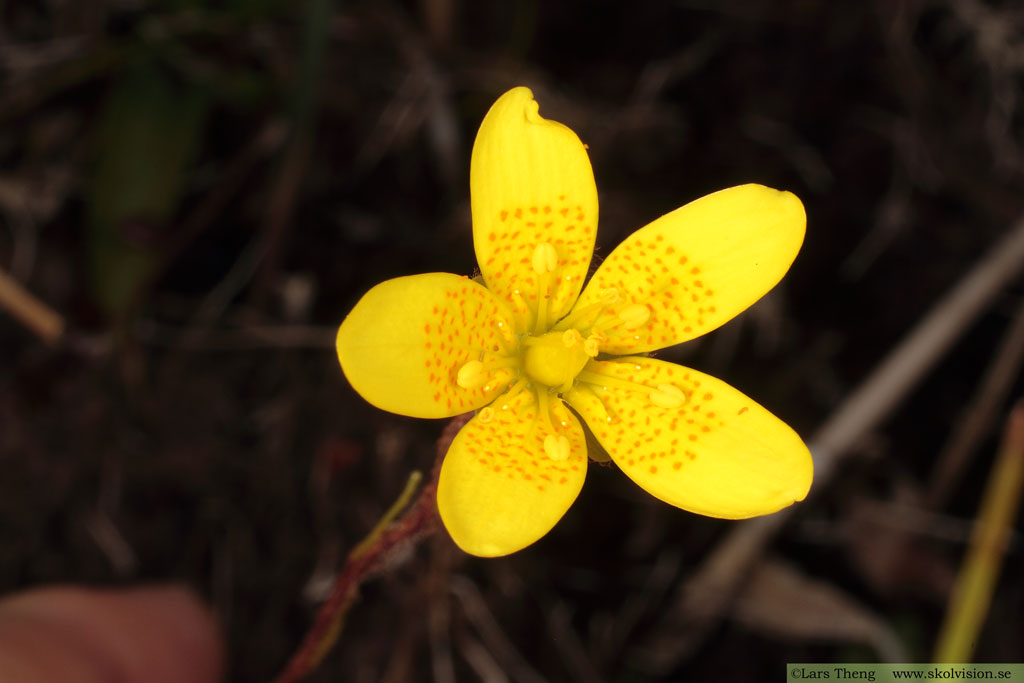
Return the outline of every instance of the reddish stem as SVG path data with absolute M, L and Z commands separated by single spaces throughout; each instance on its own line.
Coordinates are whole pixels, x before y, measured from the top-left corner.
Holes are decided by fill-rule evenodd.
M 311 628 L 281 674 L 275 679 L 275 683 L 297 683 L 313 672 L 322 656 L 320 651 L 331 634 L 332 627 L 339 622 L 354 600 L 359 587 L 396 549 L 418 541 L 438 529 L 436 492 L 441 463 L 454 437 L 472 415 L 467 414 L 453 417 L 437 442 L 437 455 L 430 483 L 426 484 L 417 499 L 397 521 L 381 533 L 372 544 L 354 556 L 350 555 L 337 579 L 330 595 L 320 608 Z

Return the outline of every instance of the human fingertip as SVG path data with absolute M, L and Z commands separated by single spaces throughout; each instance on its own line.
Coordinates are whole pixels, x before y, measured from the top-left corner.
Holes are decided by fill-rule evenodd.
M 105 683 L 112 681 L 159 683 L 217 683 L 224 671 L 223 637 L 213 615 L 192 592 L 182 586 L 155 586 L 120 590 L 97 590 L 72 587 L 53 587 L 33 590 L 0 600 L 0 670 L 16 674 L 11 680 L 27 683 Z

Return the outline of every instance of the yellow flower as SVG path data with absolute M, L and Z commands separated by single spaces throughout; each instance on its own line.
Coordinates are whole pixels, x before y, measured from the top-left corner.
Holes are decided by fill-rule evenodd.
M 700 372 L 642 355 L 708 333 L 750 306 L 782 278 L 802 244 L 806 220 L 801 202 L 792 194 L 753 184 L 719 191 L 677 209 L 634 233 L 610 254 L 583 288 L 593 252 L 598 214 L 597 192 L 586 148 L 569 127 L 541 118 L 530 90 L 520 87 L 507 92 L 491 108 L 480 127 L 471 159 L 471 202 L 474 244 L 483 282 L 447 273 L 422 274 L 385 281 L 367 292 L 341 325 L 337 339 L 338 357 L 349 382 L 367 401 L 384 410 L 415 417 L 441 418 L 478 410 L 454 440 L 443 462 L 437 494 L 440 517 L 453 539 L 466 553 L 499 557 L 538 541 L 564 515 L 581 490 L 588 463 L 582 419 L 619 468 L 642 488 L 667 503 L 706 516 L 739 519 L 773 512 L 804 498 L 812 480 L 811 456 L 800 438 L 784 423 L 730 385 Z

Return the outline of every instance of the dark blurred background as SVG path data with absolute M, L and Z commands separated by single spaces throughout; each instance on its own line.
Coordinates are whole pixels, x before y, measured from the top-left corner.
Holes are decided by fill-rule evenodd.
M 476 128 L 495 97 L 516 84 L 532 87 L 545 117 L 566 123 L 589 145 L 601 201 L 599 256 L 647 221 L 710 191 L 749 181 L 792 190 L 805 201 L 809 221 L 805 246 L 785 281 L 750 311 L 713 334 L 660 355 L 723 377 L 811 438 L 925 313 L 1009 231 L 1023 211 L 1024 12 L 1018 3 L 974 0 L 563 2 L 190 0 L 0 1 L 0 268 L 59 313 L 69 332 L 49 346 L 0 310 L 0 592 L 62 580 L 108 586 L 171 579 L 188 582 L 214 606 L 229 636 L 231 681 L 269 681 L 297 646 L 342 560 L 394 500 L 412 469 L 429 470 L 442 422 L 405 419 L 373 409 L 348 388 L 333 354 L 334 330 L 361 293 L 385 278 L 427 271 L 474 272 L 468 190 L 469 155 Z M 695 626 L 686 612 L 685 587 L 737 523 L 705 519 L 660 504 L 610 467 L 592 466 L 581 497 L 553 533 L 505 560 L 463 556 L 443 532 L 398 555 L 364 587 L 316 681 L 527 681 L 782 680 L 785 661 L 929 660 L 1010 404 L 1024 389 L 1013 362 L 997 392 L 981 385 L 1023 304 L 1020 271 L 1000 285 L 946 354 L 869 433 L 861 434 L 762 552 L 741 589 L 714 617 Z M 1024 661 L 1024 548 L 1018 523 L 975 658 L 995 662 Z M 935 484 L 958 429 L 983 413 L 947 488 Z

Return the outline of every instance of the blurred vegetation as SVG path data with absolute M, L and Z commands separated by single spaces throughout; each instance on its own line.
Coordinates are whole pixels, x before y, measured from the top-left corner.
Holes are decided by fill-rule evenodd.
M 0 267 L 64 317 L 70 330 L 59 348 L 49 348 L 0 311 L 0 587 L 5 591 L 55 581 L 119 584 L 170 579 L 186 581 L 211 601 L 229 634 L 231 681 L 268 681 L 298 644 L 340 561 L 394 500 L 411 470 L 429 468 L 442 423 L 408 420 L 372 409 L 347 387 L 332 352 L 334 329 L 362 292 L 387 277 L 428 271 L 473 272 L 467 178 L 472 137 L 490 102 L 514 84 L 533 87 L 544 116 L 566 123 L 589 145 L 601 199 L 599 257 L 644 223 L 709 191 L 749 181 L 792 190 L 806 202 L 809 220 L 806 244 L 787 280 L 753 309 L 714 334 L 661 355 L 725 378 L 810 437 L 925 312 L 1024 214 L 1024 17 L 1015 3 L 974 0 L 875 0 L 855 4 L 778 0 L 475 3 L 450 0 L 331 2 L 103 0 L 85 3 L 25 0 L 0 4 Z M 365 587 L 336 648 L 312 681 L 504 680 L 762 680 L 783 675 L 785 661 L 928 660 L 981 497 L 1003 417 L 1024 386 L 1014 365 L 996 392 L 981 383 L 1021 308 L 1024 283 L 1019 274 L 879 428 L 864 436 L 778 535 L 728 610 L 684 648 L 665 646 L 684 586 L 734 524 L 696 517 L 656 502 L 608 467 L 592 465 L 582 497 L 549 537 L 507 560 L 466 558 L 441 534 L 407 553 Z M 980 661 L 1022 661 L 1024 637 L 1024 549 L 1018 520 L 975 657 Z M 959 427 L 976 415 L 979 395 L 991 403 L 945 493 L 935 493 L 936 470 Z

